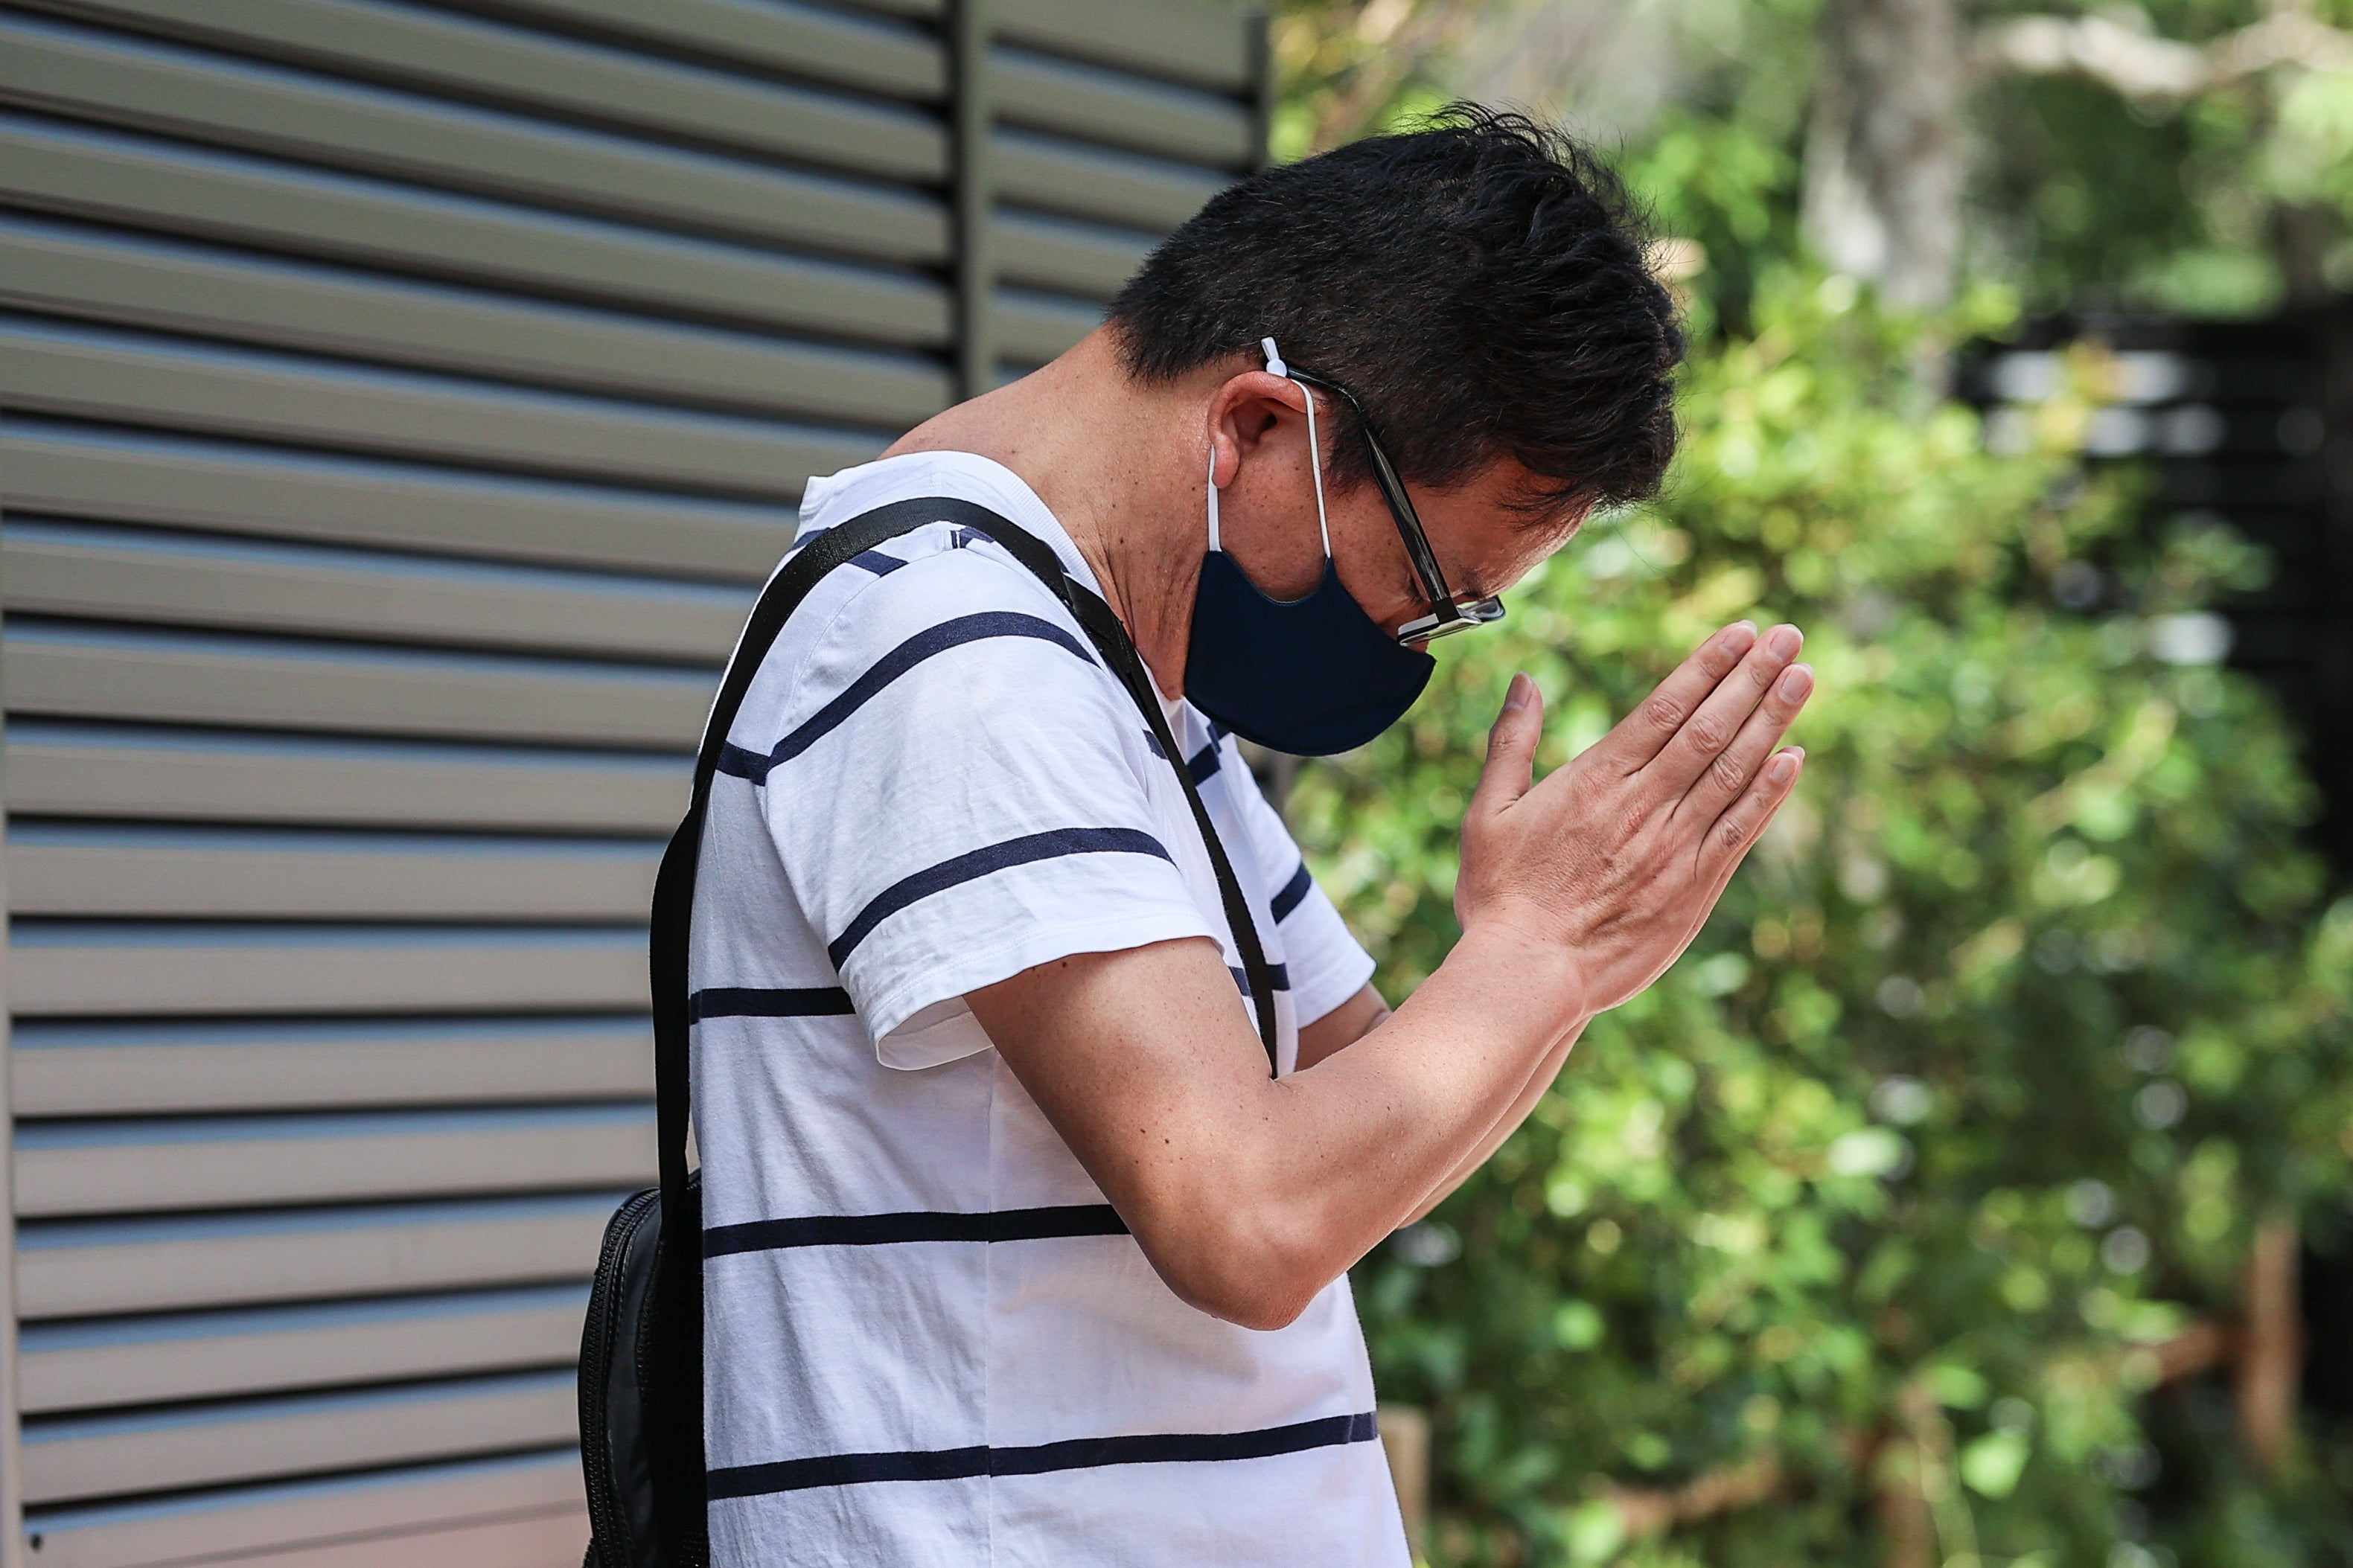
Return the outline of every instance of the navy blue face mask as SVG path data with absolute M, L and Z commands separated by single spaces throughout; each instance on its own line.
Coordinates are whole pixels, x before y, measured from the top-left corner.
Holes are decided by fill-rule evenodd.
M 1314 392 L 1305 386 L 1308 436 L 1325 559 L 1321 581 L 1300 600 L 1280 601 L 1263 593 L 1219 546 L 1215 453 L 1211 455 L 1208 504 L 1209 545 L 1200 570 L 1190 633 L 1185 694 L 1207 716 L 1239 736 L 1283 753 L 1326 756 L 1367 743 L 1400 719 L 1425 689 L 1435 665 L 1430 655 L 1400 645 L 1366 613 L 1342 584 L 1332 559 L 1316 435 Z M 1288 372 L 1270 342 L 1268 369 L 1280 376 Z

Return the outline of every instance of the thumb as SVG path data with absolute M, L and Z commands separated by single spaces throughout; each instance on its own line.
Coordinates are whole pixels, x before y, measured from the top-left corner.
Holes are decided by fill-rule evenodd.
M 1534 761 L 1542 729 L 1543 700 L 1535 682 L 1524 672 L 1514 674 L 1506 692 L 1503 709 L 1491 731 L 1486 760 L 1472 805 L 1472 812 L 1491 814 L 1511 805 L 1528 792 L 1532 784 Z

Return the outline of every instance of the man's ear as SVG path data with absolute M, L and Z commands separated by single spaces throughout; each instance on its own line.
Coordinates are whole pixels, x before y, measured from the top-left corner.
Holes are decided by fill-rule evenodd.
M 1213 391 L 1207 413 L 1213 457 L 1213 479 L 1221 488 L 1233 482 L 1242 464 L 1282 427 L 1287 416 L 1304 420 L 1304 391 L 1297 384 L 1262 370 L 1250 370 L 1229 377 Z

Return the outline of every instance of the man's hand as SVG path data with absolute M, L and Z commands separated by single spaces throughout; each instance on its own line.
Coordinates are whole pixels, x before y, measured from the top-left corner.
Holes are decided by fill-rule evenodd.
M 1793 662 L 1803 642 L 1796 626 L 1779 625 L 1760 637 L 1746 620 L 1715 634 L 1603 740 L 1532 787 L 1533 761 L 1541 732 L 1542 701 L 1529 678 L 1516 675 L 1491 737 L 1482 779 L 1466 816 L 1455 909 L 1467 937 L 1491 929 L 1574 954 L 1587 1014 L 1608 1010 L 1639 994 L 1669 967 L 1695 936 L 1734 872 L 1794 786 L 1802 766 L 1802 750 L 1776 748 L 1814 688 L 1811 668 Z

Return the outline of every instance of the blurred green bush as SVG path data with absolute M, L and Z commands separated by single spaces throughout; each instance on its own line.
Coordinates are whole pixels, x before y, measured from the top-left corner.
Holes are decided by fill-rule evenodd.
M 1450 945 L 1457 829 L 1485 731 L 1515 668 L 1546 693 L 1549 767 L 1594 741 L 1710 629 L 1741 615 L 1803 625 L 1821 688 L 1795 736 L 1810 752 L 1806 780 L 1692 951 L 1648 995 L 1596 1022 L 1528 1125 L 1433 1220 L 1369 1257 L 1356 1281 L 1385 1397 L 1428 1405 L 1438 1425 L 1434 1563 L 1792 1564 L 2246 1565 L 2353 1560 L 2348 1458 L 2307 1441 L 2268 1478 L 2244 1462 L 2228 1432 L 2151 1439 L 2145 1394 L 2205 1325 L 2231 1320 L 2257 1224 L 2347 1193 L 2353 1163 L 2353 906 L 2322 910 L 2323 873 L 2298 841 L 2315 801 L 2272 704 L 2251 682 L 2199 658 L 2202 606 L 2263 564 L 2225 533 L 2142 527 L 2129 479 L 2088 476 L 2068 448 L 2100 370 L 2084 360 L 2085 397 L 2047 408 L 2041 452 L 1989 456 L 1973 414 L 1930 391 L 1941 341 L 1916 321 L 1884 319 L 1845 281 L 1785 269 L 1760 279 L 1745 336 L 1707 336 L 1688 377 L 1685 449 L 1662 502 L 1601 521 L 1515 595 L 1501 628 L 1445 642 L 1433 687 L 1406 723 L 1366 750 L 1303 773 L 1289 810 L 1323 879 L 1377 954 L 1392 997 L 1430 972 Z

